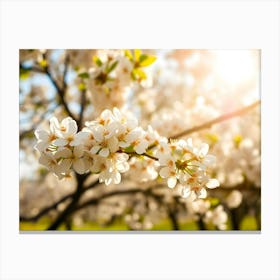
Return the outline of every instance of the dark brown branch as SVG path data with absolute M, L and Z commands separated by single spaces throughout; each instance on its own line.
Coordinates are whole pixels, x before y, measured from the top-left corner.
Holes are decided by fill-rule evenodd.
M 67 200 L 74 197 L 76 191 L 73 192 L 64 196 L 57 201 L 51 205 L 44 208 L 36 215 L 31 217 L 27 217 L 21 216 L 20 219 L 21 223 L 23 221 L 32 221 L 34 222 L 38 220 L 43 216 L 45 215 L 50 211 L 57 208 L 58 205 Z M 97 180 L 88 186 L 82 189 L 82 193 L 84 193 L 90 189 L 97 187 L 99 185 L 99 181 Z
M 149 192 L 142 189 L 130 189 L 128 190 L 120 190 L 111 192 L 104 194 L 99 197 L 87 200 L 88 201 L 84 202 L 76 207 L 75 210 L 76 211 L 91 205 L 96 205 L 100 203 L 103 200 L 107 198 L 109 198 L 113 196 L 120 195 L 125 195 L 137 193 L 145 193 Z
M 83 118 L 84 112 L 86 101 L 86 90 L 81 90 L 81 104 L 79 116 L 78 123 L 78 129 L 81 130 L 83 123 Z
M 146 153 L 140 154 L 135 153 L 137 152 L 125 152 L 127 154 L 133 156 L 144 156 L 154 160 L 158 161 L 158 158 L 153 156 Z M 122 150 L 118 151 L 119 152 L 123 153 L 124 151 L 120 151 Z
M 68 105 L 65 100 L 64 96 L 66 89 L 66 84 L 63 80 L 63 86 L 61 89 L 57 82 L 52 75 L 48 67 L 44 68 L 40 68 L 36 66 L 27 67 L 21 64 L 20 63 L 20 68 L 24 70 L 31 71 L 43 74 L 46 74 L 52 84 L 56 90 L 58 95 L 60 99 L 60 102 L 69 116 L 73 119 L 76 120 L 75 116 L 73 115 L 68 106 Z M 65 77 L 64 78 L 65 80 Z
M 175 230 L 180 230 L 179 223 L 177 218 L 177 214 L 176 211 L 175 211 L 170 207 L 168 207 L 167 210 L 169 219 L 170 219 L 172 225 L 172 229 Z
M 53 223 L 49 226 L 47 230 L 55 230 L 63 223 L 68 220 L 69 217 L 71 213 L 75 208 L 80 198 L 83 193 L 82 188 L 83 190 L 83 185 L 85 180 L 85 176 L 77 174 L 76 173 L 77 184 L 77 188 L 72 198 L 72 200 L 66 208 L 58 215 Z
M 232 118 L 243 115 L 244 114 L 256 107 L 261 103 L 260 100 L 258 100 L 250 105 L 236 111 L 223 115 L 212 120 L 203 124 L 199 125 L 189 129 L 185 130 L 170 137 L 168 138 L 171 139 L 175 139 L 204 129 L 209 128 L 215 124 L 219 123 Z

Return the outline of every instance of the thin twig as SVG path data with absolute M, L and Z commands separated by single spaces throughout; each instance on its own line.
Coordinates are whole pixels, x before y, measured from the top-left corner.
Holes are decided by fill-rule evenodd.
M 57 82 L 52 75 L 47 67 L 43 69 L 36 66 L 27 67 L 21 64 L 20 63 L 20 68 L 27 71 L 31 71 L 39 73 L 44 74 L 48 77 L 50 81 L 55 88 L 60 99 L 60 102 L 69 116 L 73 119 L 76 120 L 75 116 L 73 115 L 68 106 L 68 105 L 65 100 L 64 96 L 66 88 L 60 88 L 60 87 Z
M 219 123 L 232 118 L 243 115 L 244 114 L 256 107 L 261 103 L 260 100 L 258 100 L 250 105 L 238 110 L 221 116 L 214 119 L 210 121 L 194 127 L 189 129 L 187 129 L 168 138 L 170 139 L 174 139 L 179 138 L 181 137 L 203 129 L 209 128 L 215 124 Z

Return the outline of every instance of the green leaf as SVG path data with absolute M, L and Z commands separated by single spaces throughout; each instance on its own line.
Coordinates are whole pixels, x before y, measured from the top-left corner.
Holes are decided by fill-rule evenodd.
M 134 81 L 138 78 L 137 77 L 134 71 L 132 71 L 131 74 L 132 81 L 133 79 Z
M 139 59 L 139 63 L 143 62 L 144 61 L 148 58 L 148 55 L 144 54 L 141 54 Z
M 84 79 L 89 78 L 89 74 L 86 72 L 82 72 L 84 73 L 81 73 L 77 76 Z
M 130 59 L 132 61 L 133 61 L 133 57 L 131 52 L 129 51 L 131 50 L 125 50 L 124 52 L 126 57 Z
M 101 67 L 103 64 L 99 57 L 95 56 L 93 56 L 93 60 L 97 66 Z
M 141 56 L 139 62 L 140 67 L 144 67 L 148 66 L 152 64 L 156 61 L 157 58 L 155 56 L 151 56 L 143 55 L 142 58 L 142 62 L 141 60 Z
M 113 71 L 116 67 L 119 61 L 116 61 L 113 63 L 112 64 L 108 69 L 107 72 L 108 74 Z
M 130 146 L 126 148 L 123 150 L 127 153 L 133 153 L 134 151 L 134 150 L 133 146 Z

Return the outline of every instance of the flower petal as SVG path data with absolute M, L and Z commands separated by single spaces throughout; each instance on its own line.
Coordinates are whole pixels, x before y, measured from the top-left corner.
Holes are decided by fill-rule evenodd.
M 58 147 L 64 146 L 68 144 L 68 141 L 65 139 L 59 138 L 57 139 L 52 143 L 56 146 L 60 146 Z
M 116 152 L 119 148 L 118 141 L 116 137 L 113 137 L 109 139 L 108 142 L 108 148 L 110 149 L 111 153 L 112 153 Z
M 167 179 L 167 184 L 169 188 L 174 188 L 175 187 L 177 182 L 177 178 L 174 176 L 170 177 Z
M 57 166 L 56 171 L 59 173 L 67 173 L 70 169 L 72 164 L 72 160 L 70 159 L 65 159 Z
M 190 188 L 188 187 L 183 187 L 181 191 L 181 194 L 183 198 L 186 198 L 190 196 L 191 192 Z
M 205 143 L 202 143 L 200 147 L 198 156 L 203 158 L 204 157 L 205 157 L 208 152 L 209 148 L 209 145 Z
M 101 151 L 99 153 L 100 156 L 103 157 L 108 157 L 109 153 L 110 153 L 108 148 L 105 148 L 101 149 Z
M 114 185 L 115 184 L 119 184 L 121 181 L 121 176 L 119 172 L 116 172 L 112 175 L 113 179 L 112 177 L 113 180 Z
M 220 186 L 220 184 L 218 180 L 216 179 L 210 179 L 206 184 L 206 185 L 209 189 L 213 189 Z
M 203 199 L 207 197 L 207 192 L 205 188 L 201 188 L 197 193 L 198 198 Z
M 96 141 L 100 143 L 101 142 L 104 140 L 104 127 L 100 126 L 98 126 L 94 128 L 93 131 L 94 138 Z
M 47 131 L 43 130 L 35 130 L 35 133 L 34 133 L 37 139 L 39 140 L 48 141 L 49 137 L 49 133 Z
M 162 178 L 166 178 L 169 177 L 170 173 L 170 169 L 167 167 L 163 167 L 160 171 L 159 173 Z
M 55 157 L 56 159 L 61 158 L 70 158 L 72 155 L 72 151 L 70 149 L 66 148 L 65 148 L 61 150 L 57 152 L 56 151 Z
M 79 174 L 84 174 L 86 171 L 86 167 L 84 163 L 83 159 L 77 159 L 73 161 L 73 169 Z
M 97 146 L 92 147 L 90 151 L 90 153 L 95 154 L 97 154 L 101 148 L 101 146 L 99 145 L 95 145 Z
M 45 151 L 48 146 L 48 143 L 44 141 L 40 141 L 36 143 L 34 147 L 34 148 L 40 152 Z
M 61 127 L 62 126 L 66 128 L 66 134 L 71 135 L 72 135 L 76 134 L 78 129 L 76 121 L 75 121 L 70 117 L 66 117 L 68 118 L 63 119 L 61 123 Z
M 73 152 L 74 156 L 77 158 L 83 157 L 82 156 L 84 152 L 83 147 L 81 146 L 75 146 Z

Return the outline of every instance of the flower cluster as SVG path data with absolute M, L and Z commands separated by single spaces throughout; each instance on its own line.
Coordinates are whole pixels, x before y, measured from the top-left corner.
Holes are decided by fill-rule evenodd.
M 161 168 L 159 173 L 162 178 L 167 178 L 167 183 L 170 188 L 174 188 L 178 181 L 182 187 L 182 196 L 185 197 L 193 196 L 199 198 L 205 198 L 207 194 L 205 187 L 212 189 L 218 187 L 219 183 L 217 179 L 211 179 L 208 174 L 209 168 L 213 166 L 215 162 L 215 156 L 207 154 L 209 148 L 208 144 L 203 144 L 198 148 L 194 147 L 191 139 L 186 140 L 172 141 L 169 143 L 161 142 L 157 154 Z
M 130 166 L 136 166 L 135 158 L 142 160 L 143 172 L 150 172 L 146 179 L 157 179 L 158 175 L 162 178 L 167 180 L 167 184 L 170 188 L 174 188 L 178 181 L 182 186 L 182 196 L 187 197 L 192 194 L 199 198 L 206 198 L 206 192 L 205 187 L 210 188 L 214 188 L 219 186 L 219 182 L 215 179 L 209 177 L 209 169 L 215 161 L 215 157 L 211 155 L 207 155 L 208 151 L 208 144 L 202 144 L 199 148 L 195 148 L 192 143 L 191 139 L 168 142 L 167 138 L 162 137 L 150 126 L 145 130 L 138 125 L 137 119 L 133 116 L 120 112 L 116 107 L 112 111 L 108 110 L 104 110 L 96 120 L 85 123 L 85 127 L 79 132 L 76 122 L 70 117 L 65 118 L 60 122 L 54 117 L 50 119 L 50 130 L 36 130 L 35 134 L 38 141 L 35 147 L 40 153 L 40 157 L 39 162 L 55 174 L 58 178 L 62 178 L 68 175 L 72 169 L 79 174 L 92 172 L 99 175 L 99 181 L 103 182 L 107 185 L 112 184 L 119 184 L 121 181 L 121 174 L 129 170 Z M 146 160 L 148 164 L 143 164 Z

